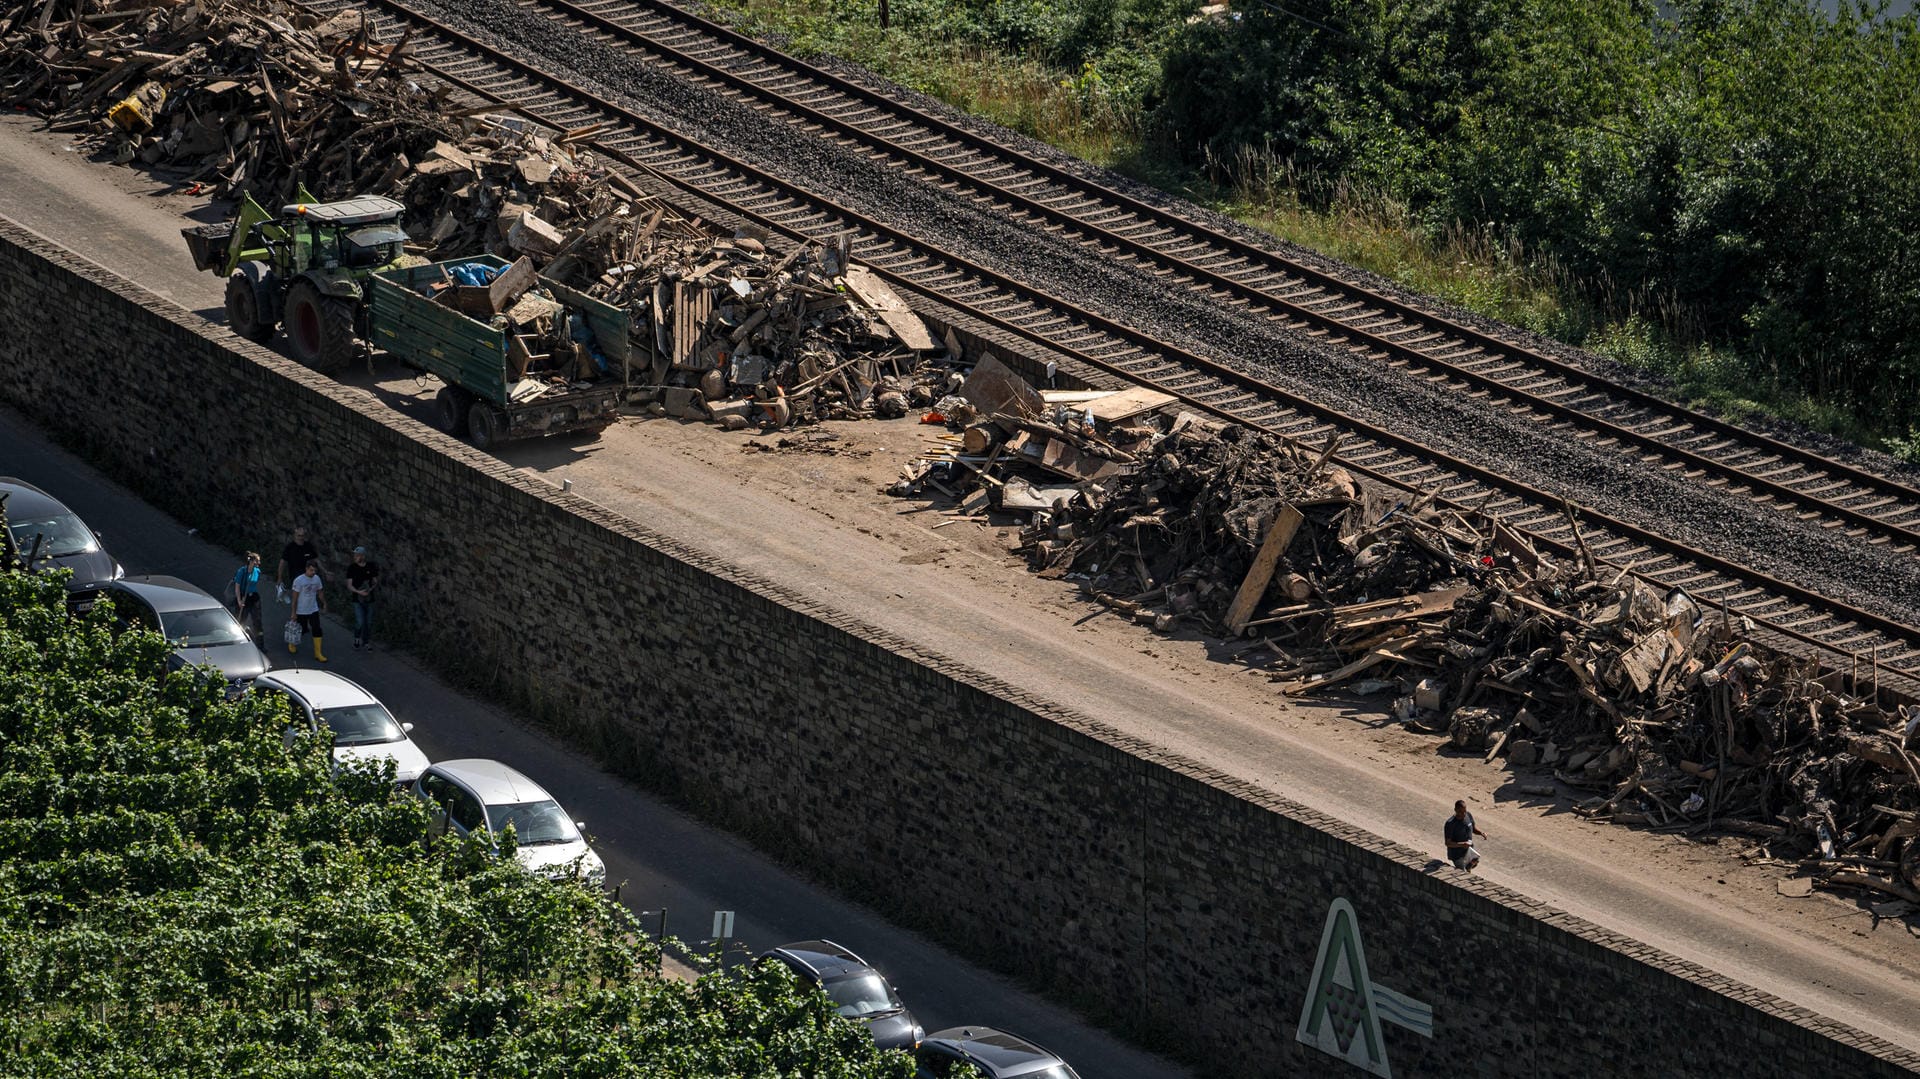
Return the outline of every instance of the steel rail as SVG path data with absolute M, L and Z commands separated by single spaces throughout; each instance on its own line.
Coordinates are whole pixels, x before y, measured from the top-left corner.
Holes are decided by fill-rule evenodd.
M 910 166 L 973 188 L 988 206 L 1001 199 L 1023 215 L 1083 234 L 1076 238 L 1103 251 L 1105 242 L 1144 253 L 1121 259 L 1164 270 L 1196 289 L 1244 302 L 1269 319 L 1323 330 L 1329 340 L 1364 354 L 1441 373 L 1462 388 L 1500 399 L 1518 414 L 1539 414 L 1584 428 L 1579 437 L 1636 447 L 1651 456 L 1648 463 L 1723 476 L 1708 483 L 1745 491 L 1757 503 L 1802 508 L 1872 543 L 1920 550 L 1920 490 L 1678 405 L 1550 356 L 1458 323 L 1246 242 L 1052 164 L 851 80 L 778 52 L 739 33 L 660 0 L 513 0 L 521 8 L 548 12 L 677 66 L 695 79 L 759 97 L 803 123 L 826 128 L 894 155 Z M 1379 311 L 1325 313 L 1326 298 L 1310 303 L 1275 292 L 1269 283 L 1276 273 L 1296 275 L 1321 287 L 1341 290 L 1332 300 L 1358 295 Z M 1206 261 L 1169 251 L 1088 216 L 1088 209 L 1110 218 L 1117 208 L 1169 231 L 1172 243 L 1210 245 Z M 1562 400 L 1576 383 L 1600 394 L 1602 409 L 1621 404 L 1658 413 L 1629 424 Z M 1018 170 L 1005 180 L 945 159 L 926 147 L 926 132 L 986 157 L 987 170 Z M 1518 357 L 1568 387 L 1547 393 L 1500 362 L 1503 356 Z M 856 119 L 801 99 L 801 91 L 846 98 L 870 115 Z M 764 68 L 745 75 L 699 47 L 716 42 Z M 1097 200 L 1082 207 L 1062 208 L 1057 191 L 1034 190 L 1035 177 Z M 708 41 L 671 41 L 645 22 L 648 12 Z M 787 76 L 788 85 L 769 85 L 768 72 Z M 1386 316 L 1398 326 L 1371 325 Z M 794 89 L 794 77 L 815 83 Z M 1722 438 L 1704 451 L 1693 446 Z
M 563 130 L 610 119 L 629 127 L 629 133 L 593 139 L 596 150 L 702 199 L 717 201 L 783 235 L 815 242 L 855 230 L 861 258 L 889 278 L 1027 340 L 1128 380 L 1150 384 L 1215 415 L 1293 439 L 1316 438 L 1333 429 L 1361 436 L 1361 446 L 1341 454 L 1342 464 L 1357 475 L 1413 492 L 1434 493 L 1438 503 L 1495 517 L 1563 557 L 1575 557 L 1582 544 L 1617 567 L 1664 587 L 1680 587 L 1752 619 L 1791 641 L 1845 659 L 1859 659 L 1862 646 L 1890 646 L 1879 665 L 1909 677 L 1920 676 L 1920 628 L 1858 608 L 1591 510 L 1581 510 L 1587 521 L 1613 534 L 1591 535 L 1561 517 L 1562 498 L 1308 401 L 1218 361 L 1168 349 L 1148 334 L 1095 313 L 1075 311 L 1071 302 L 1014 281 L 958 255 L 931 247 L 859 212 L 821 206 L 819 198 L 732 156 L 700 146 L 618 104 L 394 0 L 377 2 L 447 42 L 436 49 L 415 33 L 415 59 L 444 79 L 484 99 L 512 103 L 518 111 Z M 497 68 L 492 81 L 474 78 L 475 66 Z M 1440 465 L 1458 477 L 1442 484 Z M 1015 308 L 1024 311 L 1024 323 L 1008 316 Z M 1657 551 L 1651 563 L 1636 556 Z

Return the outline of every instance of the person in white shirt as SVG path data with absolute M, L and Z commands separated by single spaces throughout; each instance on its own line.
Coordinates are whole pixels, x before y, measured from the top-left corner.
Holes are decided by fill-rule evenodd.
M 314 655 L 317 662 L 328 662 L 322 651 L 323 629 L 320 615 L 325 609 L 323 585 L 317 560 L 308 560 L 304 573 L 294 579 L 290 585 L 294 595 L 294 620 L 312 639 Z M 287 645 L 290 653 L 297 652 L 297 641 L 292 641 Z

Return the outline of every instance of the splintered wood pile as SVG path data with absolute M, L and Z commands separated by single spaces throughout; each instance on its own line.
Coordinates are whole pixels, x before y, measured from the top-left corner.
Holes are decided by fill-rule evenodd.
M 121 0 L 102 9 L 84 0 L 22 0 L 1 21 L 0 100 L 44 114 L 55 130 L 82 132 L 121 162 L 164 168 L 185 184 L 202 183 L 216 194 L 249 192 L 266 201 L 290 201 L 302 181 L 323 198 L 388 191 L 414 157 L 441 139 L 456 140 L 466 133 L 445 111 L 446 87 L 417 81 L 395 51 L 371 41 L 363 18 L 350 10 L 321 23 L 315 16 L 283 5 L 251 2 L 215 3 Z
M 896 494 L 932 489 L 1028 514 L 1018 548 L 1041 575 L 1073 578 L 1095 599 L 1162 631 L 1186 625 L 1220 636 L 1251 638 L 1236 654 L 1270 653 L 1283 693 L 1391 693 L 1396 717 L 1541 780 L 1520 785 L 1527 794 L 1556 795 L 1565 787 L 1593 792 L 1576 809 L 1594 819 L 1688 832 L 1716 829 L 1754 837 L 1774 857 L 1800 857 L 1819 884 L 1867 888 L 1920 903 L 1920 709 L 1882 694 L 1872 670 L 1834 671 L 1774 648 L 1750 623 L 1680 591 L 1659 588 L 1580 549 L 1556 557 L 1494 519 L 1438 506 L 1432 496 L 1369 486 L 1337 465 L 1337 444 L 1303 446 L 1185 414 L 1100 422 L 1088 413 L 1106 393 L 1052 403 L 1003 369 L 971 378 L 963 391 L 1000 430 L 1067 441 L 1081 456 L 1070 461 L 1003 452 L 997 438 L 970 439 L 901 480 Z M 957 425 L 969 436 L 981 420 L 968 414 Z
M 871 271 L 850 262 L 845 244 L 797 246 L 781 257 L 770 253 L 759 236 L 686 241 L 633 271 L 613 290 L 619 301 L 636 298 L 636 323 L 652 326 L 653 385 L 647 388 L 656 414 L 712 421 L 729 430 L 829 419 L 894 418 L 930 405 L 961 382 L 951 367 L 958 349 L 937 342 L 919 317 Z

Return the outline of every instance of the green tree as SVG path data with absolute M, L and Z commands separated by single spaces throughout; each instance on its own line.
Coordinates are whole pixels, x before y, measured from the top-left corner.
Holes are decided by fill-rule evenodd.
M 1807 394 L 1856 412 L 1886 430 L 1905 432 L 1920 405 L 1920 42 L 1915 15 L 1889 18 L 1883 5 L 1845 5 L 1832 16 L 1803 0 L 1317 0 L 1242 6 L 1238 20 L 1187 27 L 1167 48 L 1156 118 L 1163 138 L 1195 159 L 1232 165 L 1250 149 L 1282 159 L 1312 194 L 1358 188 L 1404 203 L 1435 233 L 1462 224 L 1488 231 L 1560 269 L 1606 317 L 1652 316 L 1680 343 L 1703 342 L 1739 353 L 1747 380 L 1784 395 Z

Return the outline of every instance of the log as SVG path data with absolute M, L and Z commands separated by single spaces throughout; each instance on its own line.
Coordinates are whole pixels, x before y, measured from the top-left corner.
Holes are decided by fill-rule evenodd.
M 1230 636 L 1239 636 L 1246 628 L 1254 609 L 1272 578 L 1278 561 L 1302 524 L 1305 516 L 1295 507 L 1289 505 L 1284 507 L 1269 529 L 1229 609 L 1226 619 Z

